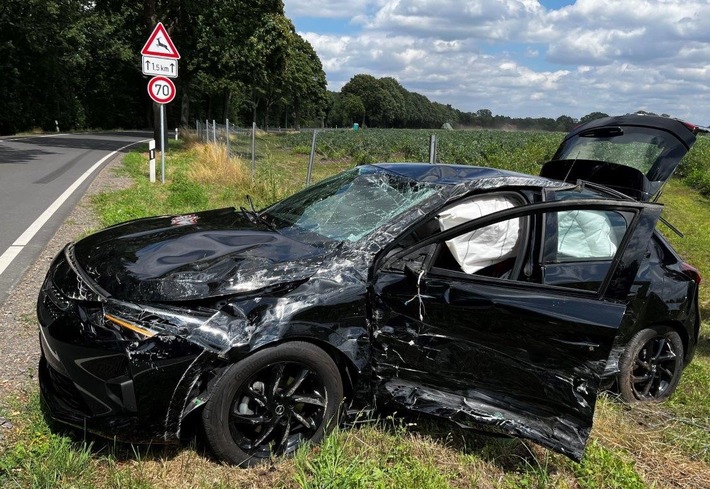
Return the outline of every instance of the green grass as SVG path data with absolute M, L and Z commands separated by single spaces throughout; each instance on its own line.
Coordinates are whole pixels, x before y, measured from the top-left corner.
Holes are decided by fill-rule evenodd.
M 2 487 L 37 488 L 72 487 L 92 478 L 96 469 L 96 464 L 92 457 L 91 447 L 85 443 L 72 441 L 67 437 L 51 432 L 41 413 L 38 396 L 35 392 L 26 403 L 14 402 L 14 408 L 6 409 L 2 416 L 12 421 L 17 431 L 12 435 L 18 439 L 14 445 L 1 447 L 0 456 L 0 481 Z
M 447 424 L 430 420 L 411 426 L 386 420 L 351 429 L 336 430 L 318 447 L 303 447 L 292 460 L 280 461 L 271 466 L 242 469 L 220 465 L 194 447 L 167 449 L 110 445 L 103 442 L 84 442 L 50 430 L 41 414 L 35 386 L 28 395 L 3 400 L 0 415 L 16 426 L 0 442 L 0 487 L 112 487 L 129 488 L 182 487 L 300 487 L 315 488 L 404 487 L 575 488 L 616 487 L 622 488 L 665 487 L 675 481 L 688 487 L 710 486 L 710 459 L 710 328 L 705 322 L 695 360 L 685 372 L 677 392 L 668 403 L 649 406 L 628 406 L 602 396 L 598 403 L 594 429 L 584 459 L 578 464 L 533 444 L 514 439 L 493 438 L 462 431 Z M 276 136 L 259 137 L 257 171 L 252 179 L 249 160 L 218 161 L 221 156 L 172 142 L 166 161 L 166 185 L 148 182 L 148 171 L 144 149 L 126 154 L 120 174 L 134 180 L 132 188 L 104 193 L 92 198 L 103 225 L 151 215 L 190 213 L 202 209 L 230 206 L 248 206 L 245 195 L 249 193 L 260 208 L 305 186 L 308 142 Z M 710 200 L 678 179 L 669 185 L 664 195 L 664 215 L 687 235 L 682 239 L 665 231 L 679 252 L 710 281 Z M 551 141 L 526 134 L 514 151 L 495 153 L 493 143 L 479 144 L 480 163 L 532 172 L 549 154 Z M 329 148 L 320 152 L 314 170 L 313 182 L 353 165 L 363 157 L 358 155 L 377 141 L 354 140 L 355 156 L 328 139 Z M 418 160 L 418 139 L 412 139 L 389 155 Z M 710 290 L 705 286 L 700 289 L 704 316 L 710 315 Z M 698 173 L 705 163 L 696 157 L 688 168 Z M 215 160 L 197 173 L 198 160 Z M 239 152 L 247 152 L 246 142 L 236 142 Z M 454 147 L 449 140 L 448 154 L 454 154 Z M 479 139 L 469 135 L 470 145 Z M 520 167 L 518 161 L 534 162 Z

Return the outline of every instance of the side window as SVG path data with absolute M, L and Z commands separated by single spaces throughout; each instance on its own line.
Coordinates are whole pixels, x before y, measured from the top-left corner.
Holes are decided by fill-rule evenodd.
M 633 213 L 608 210 L 578 210 L 551 212 L 544 215 L 545 229 L 543 244 L 544 249 L 542 263 L 542 282 L 548 285 L 597 292 L 604 282 L 611 268 L 612 260 L 619 248 L 633 217 Z
M 520 217 L 492 224 L 472 231 L 466 232 L 440 243 L 437 258 L 433 267 L 465 273 L 501 277 L 509 276 L 520 248 L 522 230 Z M 447 230 L 489 214 L 511 208 L 521 203 L 518 197 L 506 194 L 494 194 L 480 196 L 453 206 L 443 211 L 437 216 L 436 220 L 441 231 Z
M 571 210 L 546 214 L 545 252 L 544 263 L 557 263 L 602 260 L 610 260 L 614 257 L 632 217 L 616 211 L 598 210 Z
M 512 273 L 518 256 L 523 253 L 524 243 L 524 219 L 519 217 L 495 223 L 463 234 L 439 243 L 437 254 L 433 267 L 467 274 L 503 278 L 512 278 Z

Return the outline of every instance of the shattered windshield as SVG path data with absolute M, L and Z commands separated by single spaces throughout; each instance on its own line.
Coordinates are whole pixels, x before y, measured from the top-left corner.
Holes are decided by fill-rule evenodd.
M 285 224 L 335 240 L 353 242 L 359 240 L 406 210 L 415 206 L 434 193 L 438 186 L 412 180 L 375 167 L 359 167 L 335 176 L 279 202 L 266 210 L 267 215 Z

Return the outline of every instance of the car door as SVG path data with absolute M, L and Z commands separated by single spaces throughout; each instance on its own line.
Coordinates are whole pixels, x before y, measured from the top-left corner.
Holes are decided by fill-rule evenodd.
M 626 298 L 660 213 L 660 206 L 631 202 L 573 200 L 522 205 L 484 216 L 413 243 L 410 236 L 403 237 L 404 249 L 394 252 L 374 266 L 372 291 L 373 309 L 372 360 L 376 396 L 380 401 L 447 418 L 460 424 L 527 438 L 579 460 L 590 431 L 600 379 L 615 339 L 624 321 Z M 570 271 L 564 284 L 549 277 L 559 277 L 562 264 L 551 259 L 549 242 L 560 238 L 549 233 L 564 213 L 584 211 L 619 216 L 627 223 L 617 237 L 612 254 L 596 262 L 597 286 L 579 287 Z M 490 238 L 490 231 L 496 227 L 509 229 L 513 223 L 518 227 L 513 253 L 507 253 L 504 261 L 465 272 L 446 254 L 453 241 L 464 236 L 487 236 L 487 244 L 501 242 Z M 568 268 L 584 269 L 593 259 L 587 255 L 581 264 L 567 262 Z M 473 254 L 481 244 L 474 239 L 469 248 Z M 583 281 L 592 272 L 586 271 L 577 277 Z

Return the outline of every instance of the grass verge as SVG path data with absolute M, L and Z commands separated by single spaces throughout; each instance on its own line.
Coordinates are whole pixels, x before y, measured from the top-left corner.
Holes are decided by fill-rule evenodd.
M 417 421 L 416 426 L 387 420 L 333 433 L 319 446 L 302 448 L 293 459 L 245 470 L 221 465 L 205 455 L 199 445 L 169 448 L 124 446 L 51 431 L 41 413 L 36 387 L 2 402 L 0 426 L 12 425 L 11 429 L 0 428 L 0 484 L 4 487 L 102 487 L 133 488 L 182 487 L 215 488 L 238 487 L 306 487 L 310 488 L 391 487 L 573 488 L 710 487 L 710 429 L 707 421 L 710 417 L 710 347 L 707 324 L 703 326 L 697 357 L 686 371 L 674 399 L 662 405 L 628 406 L 603 396 L 598 404 L 593 433 L 584 459 L 579 464 L 527 442 L 476 435 L 433 420 Z M 166 160 L 166 185 L 149 183 L 145 154 L 139 151 L 127 154 L 118 175 L 133 180 L 132 187 L 94 196 L 94 203 L 104 225 L 149 215 L 188 213 L 207 208 L 248 205 L 245 195 L 250 194 L 258 208 L 304 187 L 307 159 L 302 149 L 280 146 L 278 138 L 262 137 L 256 170 L 252 176 L 250 161 L 227 157 L 223 149 L 201 145 L 172 144 Z M 707 200 L 677 180 L 665 191 L 666 217 L 686 233 L 684 240 L 671 236 L 674 246 L 706 276 L 710 277 L 710 219 Z M 314 168 L 314 181 L 353 165 L 348 159 L 327 160 L 321 157 Z M 710 293 L 702 287 L 701 304 L 707 316 L 710 305 Z

